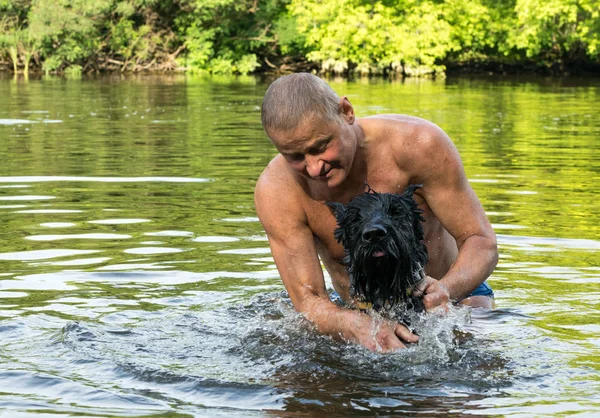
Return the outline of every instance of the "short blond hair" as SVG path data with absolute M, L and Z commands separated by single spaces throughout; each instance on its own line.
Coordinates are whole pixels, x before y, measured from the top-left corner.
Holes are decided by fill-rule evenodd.
M 272 83 L 265 94 L 262 105 L 261 121 L 267 136 L 270 131 L 286 132 L 294 129 L 308 117 L 313 115 L 317 115 L 328 121 L 339 120 L 341 117 L 339 109 L 340 98 L 324 80 L 310 73 L 297 73 L 281 77 Z

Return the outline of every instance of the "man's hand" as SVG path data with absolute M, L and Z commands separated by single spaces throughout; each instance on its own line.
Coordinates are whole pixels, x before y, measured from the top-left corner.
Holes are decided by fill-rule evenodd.
M 418 343 L 419 337 L 411 332 L 408 328 L 403 325 L 387 320 L 376 320 L 365 314 L 356 312 L 358 314 L 354 320 L 354 327 L 353 337 L 356 342 L 374 352 L 389 352 L 404 348 L 406 348 L 405 343 Z
M 450 300 L 450 295 L 448 290 L 443 283 L 429 276 L 426 276 L 424 282 L 419 287 L 415 293 L 416 296 L 423 295 L 423 302 L 426 310 L 430 312 L 438 309 L 439 308 L 446 308 Z

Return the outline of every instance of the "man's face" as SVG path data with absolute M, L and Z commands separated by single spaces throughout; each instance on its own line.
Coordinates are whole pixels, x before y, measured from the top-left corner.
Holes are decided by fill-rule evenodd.
M 316 181 L 325 182 L 331 188 L 340 185 L 347 177 L 351 167 L 356 150 L 356 141 L 351 126 L 343 119 L 332 121 L 328 121 L 316 115 L 310 115 L 295 130 L 282 132 L 269 132 L 269 137 L 290 166 L 304 176 Z

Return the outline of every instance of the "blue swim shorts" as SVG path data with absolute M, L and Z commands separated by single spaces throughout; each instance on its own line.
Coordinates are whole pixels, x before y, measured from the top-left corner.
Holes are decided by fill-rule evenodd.
M 494 293 L 492 289 L 486 280 L 473 291 L 468 297 L 475 296 L 487 296 L 493 298 L 494 298 Z

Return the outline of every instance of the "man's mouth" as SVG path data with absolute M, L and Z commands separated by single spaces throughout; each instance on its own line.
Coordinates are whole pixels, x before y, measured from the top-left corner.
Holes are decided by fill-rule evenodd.
M 329 178 L 332 171 L 332 169 L 329 169 L 328 171 L 320 175 L 315 179 L 317 180 L 327 180 Z

